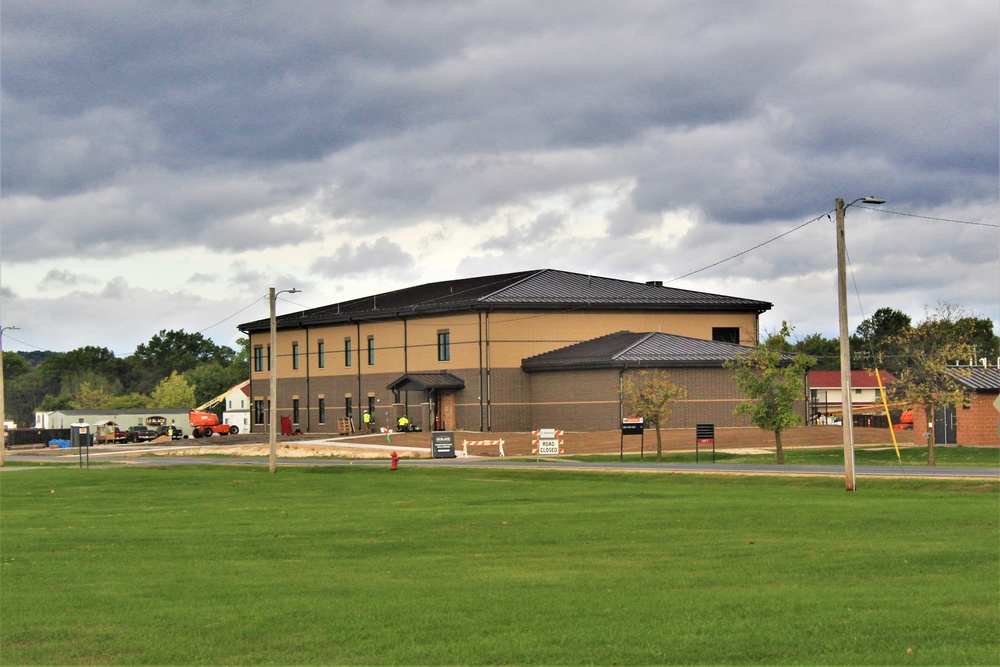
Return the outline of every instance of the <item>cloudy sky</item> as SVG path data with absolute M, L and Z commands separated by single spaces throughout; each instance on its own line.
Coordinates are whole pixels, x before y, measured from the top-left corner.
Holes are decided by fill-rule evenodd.
M 232 345 L 239 323 L 267 316 L 267 287 L 302 289 L 278 304 L 282 313 L 436 280 L 538 268 L 553 268 L 771 301 L 762 328 L 773 331 L 786 319 L 800 333 L 837 334 L 834 199 L 886 198 L 884 207 L 851 207 L 847 213 L 852 328 L 880 307 L 899 308 L 917 319 L 944 300 L 1000 322 L 1000 210 L 998 180 L 1000 8 L 995 0 L 524 2 L 513 0 L 394 2 L 3 1 L 0 5 L 2 180 L 0 303 L 6 350 L 60 350 L 98 344 L 125 356 L 162 328 L 198 332 Z

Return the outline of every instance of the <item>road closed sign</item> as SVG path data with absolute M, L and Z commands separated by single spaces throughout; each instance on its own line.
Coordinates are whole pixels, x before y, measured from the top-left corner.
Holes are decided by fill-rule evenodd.
M 533 453 L 539 456 L 558 456 L 562 451 L 561 446 L 565 442 L 558 437 L 564 434 L 563 430 L 551 429 L 540 429 L 532 432 L 535 438 L 532 442 L 533 446 Z

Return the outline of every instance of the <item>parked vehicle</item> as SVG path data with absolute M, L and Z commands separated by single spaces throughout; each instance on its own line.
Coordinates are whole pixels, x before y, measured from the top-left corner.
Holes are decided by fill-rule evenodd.
M 156 437 L 167 436 L 174 440 L 184 438 L 183 430 L 179 427 L 171 424 L 172 425 L 162 425 L 157 428 L 155 434 Z
M 127 430 L 127 442 L 133 443 L 142 442 L 148 442 L 156 437 L 156 432 L 145 426 L 139 425 L 137 426 L 130 426 Z
M 236 425 L 222 424 L 219 421 L 219 417 L 213 413 L 201 412 L 194 411 L 190 413 L 190 420 L 192 428 L 192 434 L 194 438 L 209 437 L 214 434 L 225 435 L 235 435 L 239 433 L 239 429 Z

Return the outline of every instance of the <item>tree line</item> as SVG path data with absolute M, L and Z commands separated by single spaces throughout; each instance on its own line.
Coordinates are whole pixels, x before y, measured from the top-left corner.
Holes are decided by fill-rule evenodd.
M 3 352 L 3 363 L 6 418 L 12 419 L 20 426 L 31 426 L 34 421 L 34 412 L 69 409 L 106 410 L 156 408 L 193 408 L 206 402 L 247 378 L 249 373 L 248 338 L 239 338 L 239 350 L 217 344 L 198 333 L 187 333 L 182 330 L 160 330 L 146 343 L 138 344 L 133 354 L 120 358 L 105 347 L 87 346 L 66 352 Z

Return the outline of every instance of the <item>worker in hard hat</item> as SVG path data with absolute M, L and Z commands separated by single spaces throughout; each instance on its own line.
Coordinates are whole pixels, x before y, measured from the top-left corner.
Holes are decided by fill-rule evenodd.
M 405 432 L 410 430 L 410 421 L 406 415 L 403 415 L 398 418 L 397 423 L 397 432 Z

